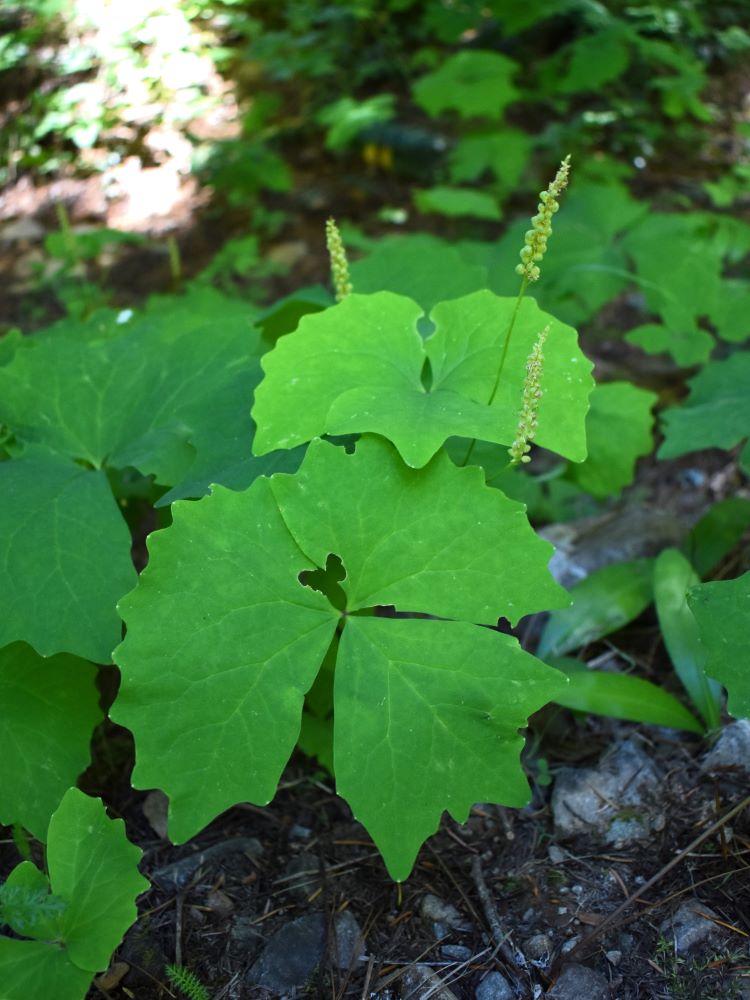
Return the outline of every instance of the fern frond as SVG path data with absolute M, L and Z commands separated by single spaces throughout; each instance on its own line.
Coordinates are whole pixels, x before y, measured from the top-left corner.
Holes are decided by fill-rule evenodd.
M 191 1000 L 210 1000 L 209 994 L 196 975 L 190 970 L 182 966 L 170 964 L 166 966 L 167 976 L 172 984 L 175 986 Z

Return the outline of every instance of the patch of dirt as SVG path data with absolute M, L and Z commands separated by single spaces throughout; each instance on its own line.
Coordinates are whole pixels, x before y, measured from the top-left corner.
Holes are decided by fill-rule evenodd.
M 499 971 L 520 998 L 542 997 L 569 962 L 583 963 L 602 975 L 613 999 L 736 997 L 750 965 L 750 913 L 745 905 L 750 891 L 750 813 L 743 811 L 688 853 L 679 854 L 746 795 L 746 783 L 731 774 L 713 778 L 701 770 L 699 740 L 649 728 L 640 730 L 647 752 L 665 776 L 667 823 L 651 842 L 617 849 L 579 836 L 568 842 L 558 840 L 551 819 L 548 788 L 535 783 L 531 805 L 520 811 L 478 804 L 464 826 L 446 818 L 439 832 L 422 849 L 411 877 L 400 886 L 392 882 L 367 835 L 334 792 L 332 780 L 303 759 L 293 760 L 271 807 L 238 806 L 223 815 L 188 845 L 173 848 L 156 833 L 143 815 L 148 796 L 130 791 L 121 769 L 115 811 L 124 816 L 130 837 L 144 849 L 142 869 L 154 886 L 140 901 L 141 916 L 114 958 L 128 965 L 120 985 L 103 991 L 93 986 L 88 998 L 155 1000 L 170 995 L 164 965 L 176 961 L 193 970 L 215 999 L 268 996 L 267 989 L 247 984 L 248 973 L 273 935 L 302 916 L 321 914 L 330 935 L 342 911 L 354 916 L 365 944 L 344 970 L 324 956 L 307 981 L 289 993 L 323 998 L 432 996 L 472 1000 L 488 971 Z M 535 723 L 548 733 L 541 746 L 553 775 L 560 764 L 589 765 L 637 728 L 598 720 L 574 720 L 559 710 L 547 710 Z M 715 917 L 710 945 L 687 955 L 675 955 L 665 922 L 685 900 L 696 900 Z M 452 926 L 424 914 L 427 895 L 454 906 L 462 918 Z M 599 934 L 601 922 L 664 868 L 664 876 Z M 413 986 L 416 964 L 435 974 L 426 986 Z

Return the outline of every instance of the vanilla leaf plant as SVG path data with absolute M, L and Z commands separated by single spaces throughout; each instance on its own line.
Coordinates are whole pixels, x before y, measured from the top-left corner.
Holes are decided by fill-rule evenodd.
M 495 628 L 499 621 L 568 604 L 568 597 L 548 573 L 552 547 L 534 534 L 523 506 L 486 484 L 483 469 L 469 462 L 475 438 L 494 443 L 514 456 L 520 447 L 518 426 L 534 427 L 535 441 L 577 462 L 586 457 L 584 428 L 591 366 L 578 349 L 575 332 L 523 298 L 527 283 L 536 279 L 569 167 L 567 159 L 543 198 L 521 254 L 521 289 L 516 299 L 504 299 L 485 291 L 435 305 L 428 318 L 417 303 L 392 293 L 352 294 L 343 248 L 331 223 L 328 228 L 338 303 L 308 317 L 261 360 L 265 376 L 255 393 L 255 454 L 309 444 L 299 472 L 258 478 L 243 492 L 217 487 L 199 502 L 173 504 L 173 525 L 150 539 L 150 561 L 136 589 L 119 603 L 127 635 L 114 654 L 123 681 L 111 716 L 136 736 L 135 785 L 162 788 L 170 798 L 169 826 L 171 838 L 184 842 L 223 810 L 240 801 L 268 803 L 300 734 L 306 702 L 333 742 L 331 761 L 339 791 L 370 833 L 395 879 L 407 877 L 422 843 L 436 828 L 445 809 L 461 823 L 476 800 L 523 806 L 530 792 L 518 758 L 527 717 L 560 692 L 567 680 Z M 443 443 L 456 436 L 468 442 L 462 467 L 450 460 Z M 323 435 L 346 435 L 350 447 L 324 439 Z M 546 337 L 543 364 L 537 342 Z

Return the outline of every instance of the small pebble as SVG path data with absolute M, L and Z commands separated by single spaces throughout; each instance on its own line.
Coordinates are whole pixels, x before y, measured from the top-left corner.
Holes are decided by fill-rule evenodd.
M 472 953 L 471 949 L 462 945 L 448 944 L 441 947 L 441 955 L 445 958 L 453 961 L 462 962 L 470 961 L 472 957 Z
M 346 909 L 337 914 L 334 921 L 333 933 L 329 939 L 329 953 L 332 964 L 337 968 L 343 970 L 352 969 L 362 956 L 365 950 L 365 941 L 360 925 L 350 910 Z
M 481 981 L 477 987 L 475 994 L 475 1000 L 515 1000 L 515 994 L 511 986 L 505 978 L 498 971 L 490 971 Z
M 697 899 L 693 899 L 682 904 L 670 919 L 663 922 L 660 929 L 674 942 L 674 949 L 677 954 L 684 954 L 697 948 L 702 944 L 717 940 L 721 935 L 720 927 L 714 921 L 719 919 L 717 914 L 710 908 Z
M 523 950 L 525 955 L 532 960 L 542 960 L 548 958 L 552 950 L 552 943 L 548 935 L 540 933 L 533 936 L 525 942 Z
M 709 772 L 733 771 L 746 776 L 750 774 L 750 720 L 742 719 L 734 722 L 725 727 L 720 734 L 714 746 L 706 756 L 703 763 L 704 769 Z
M 427 894 L 421 899 L 420 912 L 423 919 L 443 926 L 442 930 L 448 928 L 459 931 L 467 931 L 471 929 L 471 925 L 454 905 L 446 902 L 432 894 Z
M 565 967 L 548 996 L 552 1000 L 597 1000 L 608 1000 L 610 994 L 608 981 L 603 975 L 587 967 L 572 963 Z

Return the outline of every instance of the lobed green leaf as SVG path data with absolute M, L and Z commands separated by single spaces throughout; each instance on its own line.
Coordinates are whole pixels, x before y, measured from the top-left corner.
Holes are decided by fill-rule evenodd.
M 83 1000 L 95 972 L 106 968 L 112 953 L 136 917 L 135 898 L 150 886 L 136 868 L 142 852 L 127 840 L 122 820 L 109 820 L 100 800 L 90 798 L 72 787 L 65 794 L 50 821 L 47 840 L 48 880 L 31 862 L 23 862 L 9 875 L 8 884 L 40 890 L 46 886 L 65 906 L 34 925 L 12 928 L 19 933 L 34 937 L 34 941 L 0 938 L 0 987 L 3 1000 L 27 1000 L 31 997 L 54 996 L 56 1000 Z
M 442 63 L 439 69 L 422 77 L 414 84 L 412 91 L 415 101 L 434 117 L 446 110 L 456 110 L 463 119 L 478 116 L 496 119 L 501 117 L 506 106 L 516 98 L 518 92 L 513 84 L 512 79 L 519 65 L 507 57 L 494 52 L 477 50 L 469 51 L 465 50 L 452 55 Z
M 479 468 L 458 469 L 442 454 L 419 472 L 404 466 L 391 444 L 366 436 L 351 455 L 327 442 L 313 441 L 299 473 L 258 480 L 242 494 L 219 489 L 198 504 L 175 504 L 173 526 L 151 538 L 151 558 L 137 589 L 120 604 L 129 631 L 115 655 L 123 677 L 112 718 L 133 730 L 139 752 L 133 780 L 141 787 L 162 787 L 170 796 L 170 830 L 178 839 L 188 838 L 222 810 L 239 801 L 268 802 L 300 732 L 303 700 L 309 691 L 311 715 L 302 734 L 302 745 L 329 761 L 330 672 L 334 672 L 334 768 L 397 878 L 406 877 L 421 841 L 434 829 L 444 808 L 461 817 L 484 792 L 516 805 L 529 795 L 518 761 L 518 727 L 557 690 L 561 678 L 520 650 L 514 640 L 468 623 L 494 623 L 501 613 L 514 617 L 566 599 L 546 570 L 551 548 L 532 534 L 522 507 L 485 485 Z M 307 569 L 329 567 L 331 554 L 341 558 L 345 572 L 340 607 L 301 583 Z M 419 711 L 383 701 L 378 687 L 386 676 L 419 692 Z M 359 790 L 363 744 L 392 763 L 382 780 Z M 466 621 L 387 620 L 373 613 L 383 604 L 396 605 L 395 614 L 418 613 Z M 331 587 L 340 575 L 316 572 L 316 585 Z M 397 838 L 382 821 L 384 810 L 405 833 Z M 418 760 L 401 749 L 411 742 L 422 747 Z M 470 731 L 488 735 L 477 752 Z M 407 729 L 388 721 L 409 713 Z M 417 798 L 403 797 L 416 784 L 424 786 Z M 338 650 L 330 645 L 337 629 L 343 632 Z M 467 709 L 447 710 L 462 697 Z M 441 735 L 432 753 L 429 732 Z M 327 676 L 313 687 L 322 667 Z M 380 745 L 369 747 L 374 732 Z
M 591 388 L 590 364 L 578 348 L 575 331 L 540 311 L 533 300 L 522 301 L 493 404 L 488 406 L 516 301 L 481 292 L 435 306 L 430 316 L 437 329 L 424 343 L 416 328 L 422 310 L 411 300 L 385 292 L 366 297 L 352 294 L 326 313 L 303 318 L 297 331 L 280 340 L 261 362 L 266 376 L 256 391 L 253 415 L 258 425 L 254 446 L 256 454 L 295 446 L 322 434 L 379 433 L 393 442 L 411 467 L 423 467 L 451 435 L 510 445 L 515 437 L 527 359 L 540 331 L 549 324 L 536 443 L 578 462 L 586 456 L 584 420 Z M 428 391 L 423 384 L 425 361 L 430 360 L 431 384 Z

